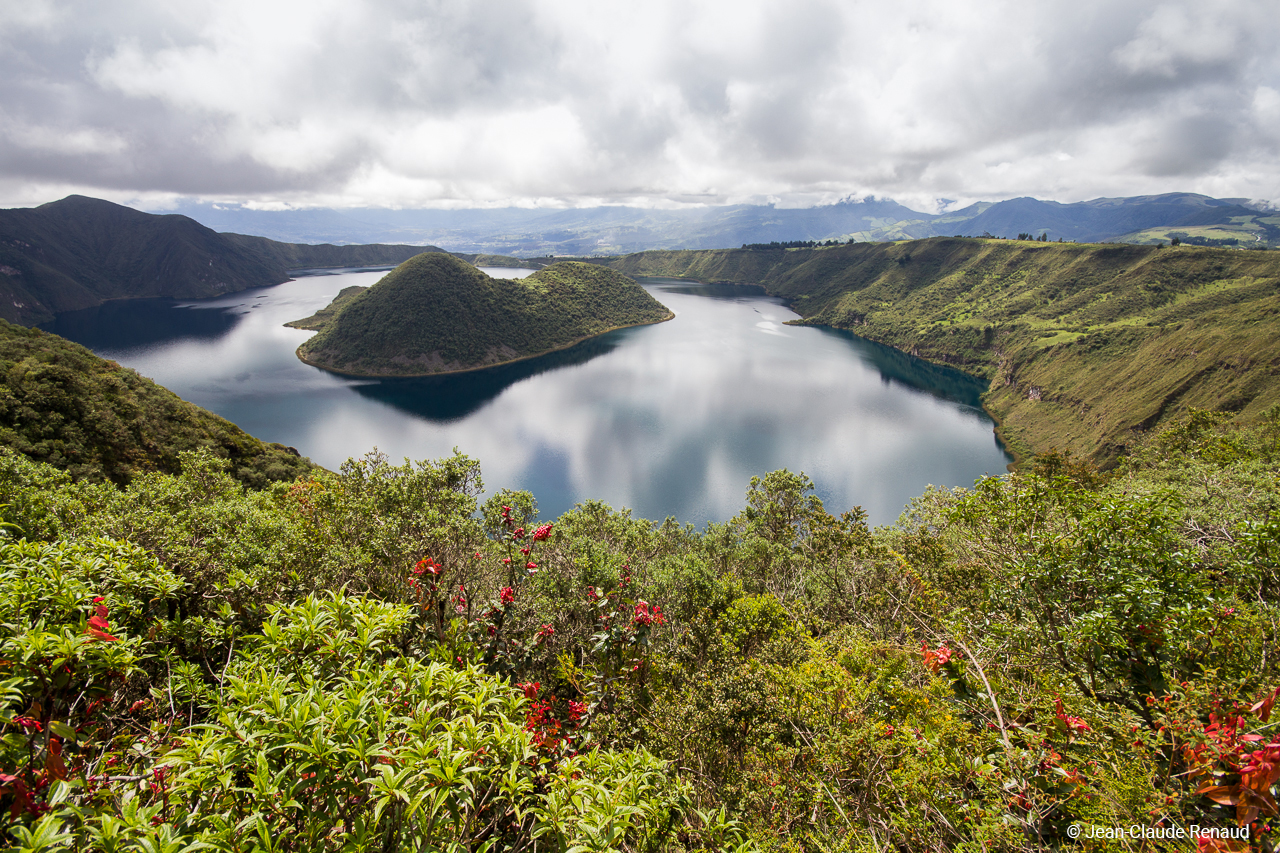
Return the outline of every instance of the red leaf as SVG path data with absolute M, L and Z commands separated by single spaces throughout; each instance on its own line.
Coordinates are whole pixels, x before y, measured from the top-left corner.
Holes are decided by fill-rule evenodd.
M 1237 805 L 1241 800 L 1239 792 L 1240 786 L 1215 786 L 1205 785 L 1200 788 L 1197 793 L 1207 797 L 1216 802 L 1223 805 Z
M 1251 711 L 1258 714 L 1263 724 L 1268 722 L 1273 708 L 1277 698 L 1280 694 L 1280 687 L 1278 687 L 1271 695 L 1251 707 Z

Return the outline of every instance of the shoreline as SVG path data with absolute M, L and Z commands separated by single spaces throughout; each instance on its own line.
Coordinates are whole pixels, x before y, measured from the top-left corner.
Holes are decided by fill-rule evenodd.
M 1032 458 L 1033 454 L 1021 452 L 1007 436 L 1003 419 L 990 406 L 985 398 L 990 394 L 992 379 L 971 373 L 946 362 L 933 360 L 923 356 L 915 355 L 893 344 L 860 334 L 854 330 L 814 321 L 796 311 L 792 300 L 771 291 L 767 285 L 754 282 L 723 281 L 712 281 L 680 275 L 660 276 L 644 276 L 636 278 L 658 278 L 702 284 L 758 287 L 768 295 L 781 299 L 786 307 L 799 315 L 799 320 L 786 322 L 790 325 L 805 325 L 827 328 L 848 333 L 867 341 L 891 348 L 932 365 L 952 369 L 978 380 L 986 380 L 987 387 L 982 396 L 982 411 L 993 421 L 993 432 L 1003 448 L 1014 459 L 1005 467 L 1009 471 L 1019 468 Z
M 446 370 L 423 373 L 361 373 L 333 368 L 313 362 L 302 355 L 301 349 L 306 344 L 305 340 L 295 351 L 295 356 L 305 364 L 335 374 L 357 378 L 376 379 L 406 379 L 453 375 L 475 372 L 522 362 L 565 350 L 583 342 L 620 329 L 659 324 L 675 318 L 675 314 L 668 309 L 667 316 L 655 321 L 614 326 L 597 333 L 581 337 L 564 345 L 537 353 L 494 363 L 451 370 Z
M 923 356 L 913 354 L 894 345 L 861 335 L 854 331 L 824 323 L 809 323 L 806 318 L 805 322 L 797 325 L 806 325 L 818 328 L 827 328 L 848 333 L 867 341 L 896 350 L 911 357 L 919 359 L 934 366 L 948 368 L 980 381 L 985 380 L 987 384 L 987 390 L 983 392 L 981 400 L 981 409 L 993 422 L 995 435 L 1006 452 L 1013 457 L 1013 461 L 1006 466 L 1007 470 L 1011 471 L 1021 467 L 1035 454 L 1022 454 L 1005 435 L 1003 419 L 991 409 L 986 398 L 991 392 L 991 384 L 993 380 L 964 371 L 952 364 L 932 360 Z

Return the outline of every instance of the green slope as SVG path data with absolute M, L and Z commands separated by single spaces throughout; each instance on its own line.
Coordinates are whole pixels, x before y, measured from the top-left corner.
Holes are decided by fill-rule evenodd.
M 359 375 L 424 375 L 474 369 L 542 354 L 616 328 L 662 321 L 673 316 L 635 282 L 601 266 L 575 262 L 557 263 L 523 279 L 495 279 L 449 254 L 424 253 L 403 264 L 371 288 L 349 300 L 321 330 L 298 349 L 299 357 L 308 363 L 337 372 Z M 319 315 L 297 323 L 314 323 Z
M 347 245 L 282 243 L 261 237 L 229 233 L 218 235 L 233 245 L 240 247 L 285 270 L 294 270 L 387 265 L 398 264 L 425 251 L 440 251 L 437 247 L 388 244 Z
M 30 326 L 47 321 L 57 313 L 90 307 L 111 299 L 147 297 L 205 298 L 286 281 L 289 269 L 397 264 L 425 250 L 420 246 L 376 245 L 343 246 L 288 244 L 245 235 L 219 234 L 185 216 L 148 214 L 105 201 L 79 196 L 70 197 L 32 209 L 0 210 L 0 318 Z
M 369 289 L 367 286 L 353 285 L 342 289 L 328 306 L 322 308 L 309 317 L 285 323 L 287 327 L 316 331 L 323 329 L 330 322 L 358 295 Z
M 823 249 L 778 251 L 648 252 L 609 261 L 609 266 L 632 275 L 656 275 L 763 284 L 770 292 L 787 298 L 807 322 L 843 328 L 934 361 L 951 364 L 993 380 L 985 401 L 1012 450 L 1021 457 L 1057 448 L 1088 456 L 1101 465 L 1111 464 L 1140 432 L 1192 407 L 1234 411 L 1250 422 L 1280 398 L 1280 254 L 1215 249 L 1044 243 L 1002 240 L 934 238 L 897 244 L 861 244 Z
M 113 298 L 173 296 L 188 298 L 211 297 L 248 288 L 278 283 L 286 278 L 279 263 L 231 245 L 222 236 L 183 216 L 154 216 L 100 200 L 74 196 L 38 208 L 0 211 L 0 318 L 31 325 L 52 319 L 56 313 L 93 306 Z
M 273 480 L 291 480 L 315 467 L 291 448 L 259 441 L 229 422 L 183 400 L 161 386 L 60 337 L 0 321 L 0 445 L 68 471 L 76 479 L 124 484 L 141 471 L 177 472 L 180 452 L 204 447 L 230 462 L 233 475 L 248 485 L 261 486 Z

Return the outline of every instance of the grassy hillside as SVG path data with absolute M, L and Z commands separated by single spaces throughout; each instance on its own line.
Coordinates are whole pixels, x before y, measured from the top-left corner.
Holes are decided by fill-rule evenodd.
M 366 286 L 353 285 L 342 289 L 328 306 L 320 309 L 314 314 L 309 317 L 289 322 L 283 325 L 288 327 L 309 330 L 318 331 L 322 329 L 337 316 L 339 312 L 349 304 L 352 299 L 370 288 Z
M 396 265 L 424 251 L 443 251 L 433 246 L 383 244 L 349 245 L 283 243 L 260 237 L 228 233 L 218 235 L 233 245 L 254 253 L 266 262 L 287 270 Z
M 505 255 L 489 254 L 472 254 L 455 252 L 454 255 L 478 267 L 530 268 L 535 269 L 540 269 L 555 262 L 555 258 L 550 256 L 539 258 L 522 258 Z M 437 251 L 430 248 L 424 248 L 419 251 Z
M 112 298 L 171 296 L 190 298 L 211 297 L 252 287 L 270 285 L 286 280 L 279 262 L 245 250 L 187 217 L 150 215 L 104 201 L 75 196 L 35 208 L 0 211 L 0 318 L 31 325 L 52 319 L 55 313 L 93 306 Z
M 1008 445 L 1021 457 L 1059 447 L 1110 465 L 1133 440 L 1134 430 L 1146 430 L 1192 407 L 1233 411 L 1249 422 L 1280 400 L 1280 254 L 1185 247 L 1066 244 L 1000 240 L 935 238 L 897 244 L 860 244 L 813 250 L 686 252 L 647 252 L 610 261 L 610 266 L 628 274 L 677 276 L 709 281 L 755 282 L 788 299 L 808 322 L 849 329 L 862 336 L 989 378 L 993 385 L 984 400 Z
M 382 245 L 333 246 L 279 243 L 265 238 L 215 232 L 184 216 L 148 214 L 98 199 L 73 196 L 32 209 L 0 210 L 0 318 L 26 325 L 45 323 L 58 313 L 94 306 L 110 299 L 146 297 L 205 298 L 286 281 L 291 269 L 397 264 L 425 250 L 422 246 Z
M 76 480 L 128 482 L 144 471 L 177 472 L 181 452 L 203 448 L 228 461 L 236 479 L 257 487 L 276 480 L 290 480 L 315 468 L 291 448 L 259 441 L 229 422 L 183 400 L 135 372 L 95 356 L 85 348 L 48 333 L 16 326 L 0 320 L 0 445 L 69 472 Z
M 523 279 L 495 279 L 457 258 L 443 253 L 424 253 L 400 266 L 371 288 L 352 297 L 321 330 L 298 349 L 299 357 L 308 363 L 339 372 L 360 375 L 424 375 L 484 367 L 548 352 L 615 328 L 661 321 L 672 315 L 632 280 L 600 266 L 574 262 L 557 263 Z

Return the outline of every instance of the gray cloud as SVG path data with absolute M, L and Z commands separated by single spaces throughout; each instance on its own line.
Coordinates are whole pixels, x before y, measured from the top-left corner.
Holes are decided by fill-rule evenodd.
M 642 5 L 563 0 L 479 0 L 475 2 L 199 0 L 179 5 L 142 0 L 108 4 L 0 0 L 0 204 L 31 204 L 74 190 L 129 201 L 177 195 L 263 203 L 402 206 L 759 200 L 772 197 L 804 202 L 872 192 L 923 205 L 942 195 L 961 200 L 1029 195 L 1063 200 L 1175 190 L 1280 200 L 1280 28 L 1266 0 L 1132 2 L 1092 0 L 864 3 L 654 0 Z

